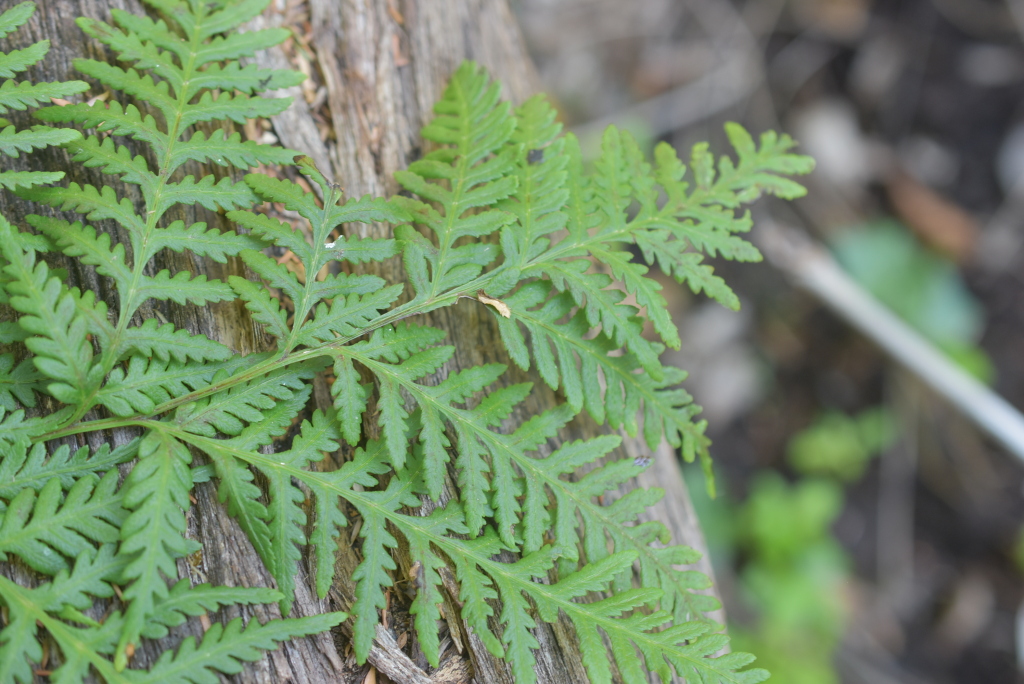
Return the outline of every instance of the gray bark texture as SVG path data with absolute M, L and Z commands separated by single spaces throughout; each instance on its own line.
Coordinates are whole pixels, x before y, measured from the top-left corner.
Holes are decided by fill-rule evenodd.
M 293 88 L 294 105 L 272 121 L 272 131 L 283 145 L 306 153 L 352 196 L 392 194 L 399 190 L 391 175 L 423 154 L 424 143 L 418 135 L 452 72 L 464 58 L 477 60 L 504 84 L 506 96 L 517 104 L 536 92 L 538 81 L 507 0 L 276 0 L 252 27 L 287 24 L 306 28 L 305 34 L 259 56 L 257 61 L 278 68 L 302 67 L 314 76 L 309 85 Z M 344 624 L 337 631 L 288 643 L 228 680 L 242 682 L 314 684 L 394 681 L 400 683 L 513 682 L 507 665 L 490 655 L 476 636 L 459 620 L 454 575 L 447 574 L 440 668 L 430 668 L 419 650 L 402 590 L 394 591 L 367 665 L 356 664 Z M 238 586 L 274 586 L 243 532 L 218 501 L 213 482 L 197 485 L 194 504 L 188 513 L 189 535 L 203 544 L 202 552 L 179 562 L 179 572 L 193 581 Z M 53 46 L 47 60 L 27 75 L 33 81 L 77 79 L 71 63 L 75 57 L 111 58 L 75 26 L 74 18 L 85 16 L 109 21 L 112 8 L 143 12 L 138 0 L 37 0 L 40 8 L 29 24 L 6 41 L 9 49 L 47 38 Z M 707 551 L 673 451 L 664 445 L 653 456 L 640 440 L 627 439 L 615 457 L 652 455 L 654 464 L 635 485 L 666 488 L 666 497 L 647 514 L 670 527 L 674 541 Z M 446 330 L 457 351 L 442 374 L 489 362 L 509 363 L 491 316 L 477 301 L 463 300 L 459 305 L 430 315 L 428 323 Z M 141 314 L 162 316 L 176 325 L 220 340 L 241 354 L 263 349 L 266 342 L 240 303 L 193 307 L 155 305 Z M 343 533 L 337 553 L 335 585 L 326 600 L 316 598 L 306 564 L 302 562 L 293 616 L 348 609 L 353 597 L 352 573 L 360 559 L 356 522 Z M 565 684 L 588 681 L 571 624 L 566 620 L 553 625 L 538 624 L 537 680 Z M 111 179 L 72 162 L 61 149 L 21 157 L 16 166 L 67 170 L 68 180 L 102 186 Z M 245 271 L 240 261 L 218 264 L 186 255 L 168 254 L 153 269 L 189 270 L 218 278 Z M 161 640 L 145 642 L 134 655 L 133 666 L 146 666 L 186 636 L 203 634 L 204 620 L 191 620 Z M 535 390 L 513 418 L 520 420 L 552 406 L 558 399 L 538 378 L 512 370 L 504 382 L 533 381 Z M 87 267 L 66 259 L 71 284 L 94 291 L 111 305 L 117 300 L 109 282 Z M 24 227 L 24 215 L 50 211 L 6 194 L 0 195 L 0 210 L 12 223 Z M 240 614 L 263 621 L 280 617 L 276 606 L 225 610 L 209 619 L 226 620 Z M 72 445 L 125 442 L 135 435 L 126 431 L 82 436 Z M 580 419 L 564 437 L 575 439 L 600 433 L 601 429 Z M 175 217 L 223 225 L 223 217 L 190 209 Z M 405 279 L 396 258 L 376 271 L 394 283 Z M 33 581 L 31 572 L 19 565 L 3 564 L 0 571 L 21 581 Z M 401 548 L 396 582 L 408 582 L 411 561 Z M 322 406 L 331 404 L 325 383 L 320 382 L 313 396 Z M 97 224 L 123 242 L 126 237 L 110 221 Z M 368 235 L 384 236 L 387 226 L 358 226 Z M 223 173 L 216 169 L 194 167 L 189 173 Z M 119 190 L 139 204 L 142 197 L 130 190 Z M 446 498 L 458 496 L 452 476 Z M 704 560 L 695 568 L 711 575 L 710 565 Z M 368 419 L 366 430 L 374 435 L 378 428 Z M 77 221 L 77 215 L 49 212 Z M 13 117 L 20 126 L 29 119 Z

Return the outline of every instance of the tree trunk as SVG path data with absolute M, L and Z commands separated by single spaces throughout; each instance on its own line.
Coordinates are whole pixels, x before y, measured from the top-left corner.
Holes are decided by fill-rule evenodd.
M 273 131 L 283 145 L 308 154 L 353 196 L 390 194 L 399 190 L 391 175 L 423 154 L 419 132 L 452 72 L 464 58 L 477 60 L 504 84 L 507 97 L 517 104 L 537 90 L 537 78 L 506 0 L 308 0 L 305 4 L 277 2 L 253 24 L 274 25 L 286 21 L 279 7 L 309 11 L 308 34 L 258 56 L 257 61 L 278 68 L 291 68 L 308 57 L 324 89 L 313 111 L 300 87 L 294 88 L 295 105 L 273 120 Z M 447 624 L 440 669 L 432 672 L 418 649 L 403 594 L 394 591 L 369 662 L 394 682 L 513 682 L 510 672 L 459 620 L 451 592 L 444 608 Z M 256 586 L 274 585 L 244 534 L 216 500 L 215 485 L 207 483 L 196 486 L 196 503 L 189 512 L 189 535 L 203 543 L 201 555 L 179 561 L 179 572 L 196 583 Z M 137 0 L 39 0 L 39 12 L 15 39 L 20 43 L 49 38 L 53 47 L 45 63 L 29 74 L 35 81 L 75 78 L 70 60 L 81 55 L 103 59 L 101 48 L 78 29 L 73 20 L 81 15 L 107 20 L 113 7 L 141 13 Z M 343 624 L 339 632 L 290 642 L 233 678 L 240 682 L 367 682 L 368 667 L 356 664 Z M 509 363 L 493 321 L 481 305 L 464 299 L 458 306 L 431 314 L 429 323 L 448 331 L 457 351 L 443 373 L 489 362 Z M 667 497 L 648 514 L 669 526 L 676 542 L 706 550 L 673 450 L 664 444 L 638 485 L 664 487 Z M 243 307 L 238 303 L 196 307 L 153 307 L 178 326 L 218 339 L 241 354 L 261 349 L 265 342 Z M 567 622 L 538 627 L 537 675 L 540 682 L 587 682 L 572 626 Z M 350 578 L 360 558 L 352 526 L 339 542 L 336 585 L 326 600 L 318 600 L 302 563 L 293 616 L 349 608 L 354 591 Z M 61 150 L 49 150 L 18 161 L 68 170 L 68 181 L 107 184 L 101 174 L 71 162 Z M 173 253 L 155 268 L 185 269 L 219 278 L 245 271 L 240 261 L 222 265 Z M 517 420 L 551 407 L 557 399 L 538 378 L 510 370 L 504 382 L 535 381 L 533 394 L 518 410 Z M 201 621 L 192 620 L 157 642 L 144 643 L 132 664 L 145 666 L 187 634 L 202 634 Z M 92 270 L 67 261 L 71 283 L 92 290 L 112 304 L 117 296 Z M 47 209 L 4 194 L 0 199 L 0 212 L 20 226 L 26 213 L 47 213 Z M 276 606 L 228 610 L 215 618 L 227 620 L 239 613 L 264 621 L 280 616 Z M 650 451 L 638 440 L 626 439 L 618 457 L 646 454 Z M 392 282 L 405 280 L 398 259 L 383 266 L 381 274 Z M 132 434 L 88 435 L 88 442 L 124 443 Z M 581 421 L 572 432 L 573 439 L 598 433 L 599 428 Z M 223 218 L 190 210 L 191 218 L 215 224 Z M 330 405 L 325 384 L 319 383 L 313 398 Z M 384 235 L 385 227 L 360 226 L 368 234 Z M 408 573 L 410 560 L 399 552 L 401 572 Z M 8 566 L 2 570 L 25 577 L 24 570 Z M 696 568 L 711 575 L 706 559 Z M 97 226 L 118 233 L 109 221 Z M 456 494 L 450 477 L 450 496 Z

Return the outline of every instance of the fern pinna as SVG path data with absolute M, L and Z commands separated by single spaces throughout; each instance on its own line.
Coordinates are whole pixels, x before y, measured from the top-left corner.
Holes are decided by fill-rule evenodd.
M 702 261 L 704 253 L 749 261 L 759 254 L 737 235 L 751 224 L 737 209 L 763 192 L 795 198 L 803 189 L 785 176 L 809 171 L 809 159 L 788 153 L 793 141 L 768 133 L 756 144 L 739 125 L 726 128 L 738 158 L 715 161 L 703 145 L 694 149 L 689 172 L 667 145 L 658 146 L 652 166 L 629 135 L 609 128 L 598 160 L 587 170 L 575 137 L 562 135 L 552 107 L 539 96 L 513 111 L 478 65 L 459 67 L 423 134 L 436 148 L 396 177 L 406 196 L 350 199 L 304 156 L 195 126 L 275 115 L 289 100 L 259 98 L 256 91 L 295 84 L 300 77 L 237 61 L 286 38 L 283 30 L 233 31 L 262 10 L 267 0 L 147 0 L 160 19 L 113 12 L 114 25 L 80 19 L 81 27 L 134 67 L 78 59 L 79 71 L 144 105 L 111 101 L 48 107 L 36 113 L 46 123 L 77 123 L 87 135 L 54 129 L 75 159 L 138 187 L 140 208 L 109 186 L 18 188 L 25 198 L 121 225 L 129 241 L 122 245 L 92 225 L 30 216 L 33 233 L 2 224 L 3 285 L 31 366 L 0 356 L 0 469 L 14 484 L 0 487 L 0 551 L 54 579 L 32 590 L 0 577 L 0 595 L 12 618 L 0 633 L 3 674 L 26 683 L 41 653 L 35 625 L 44 626 L 64 657 L 60 676 L 75 682 L 92 669 L 108 680 L 204 681 L 284 639 L 327 629 L 346 617 L 340 614 L 211 628 L 199 647 L 189 640 L 147 672 L 126 668 L 133 647 L 194 615 L 228 604 L 276 601 L 289 613 L 303 546 L 309 546 L 316 592 L 324 598 L 333 582 L 337 540 L 352 510 L 360 517 L 361 561 L 354 574 L 353 649 L 365 661 L 397 570 L 392 551 L 403 541 L 420 570 L 411 607 L 421 650 L 436 667 L 443 568 L 458 578 L 461 618 L 493 654 L 507 658 L 518 682 L 534 682 L 535 620 L 555 621 L 561 613 L 574 623 L 591 681 L 612 681 L 612 663 L 628 682 L 643 676 L 643 668 L 700 682 L 757 682 L 767 677 L 741 653 L 712 658 L 727 642 L 703 613 L 716 608 L 701 574 L 677 569 L 697 559 L 689 548 L 669 545 L 666 527 L 637 519 L 663 492 L 638 489 L 607 506 L 601 499 L 647 467 L 630 457 L 594 467 L 616 451 L 616 435 L 557 445 L 558 432 L 580 411 L 655 446 L 663 439 L 706 462 L 708 445 L 690 397 L 678 385 L 686 374 L 659 364 L 663 344 L 643 338 L 641 309 L 665 345 L 680 344 L 657 285 L 629 247 L 691 287 L 735 307 L 733 292 Z M 198 548 L 184 533 L 191 487 L 209 478 L 274 578 L 277 590 L 195 586 L 177 578 L 176 561 Z M 444 332 L 415 322 L 415 317 L 469 297 L 492 310 L 512 361 L 563 392 L 566 402 L 517 426 L 507 420 L 532 386 L 493 387 L 507 367 L 495 363 L 435 378 L 454 351 Z M 184 305 L 239 299 L 274 342 L 271 349 L 243 357 L 218 342 L 138 314 L 153 299 Z M 259 278 L 217 281 L 147 268 L 165 248 L 221 261 L 238 256 Z M 65 283 L 39 256 L 49 249 L 76 258 L 116 285 L 117 311 Z M 294 164 L 319 192 L 282 177 L 251 173 L 242 180 L 187 175 L 184 166 L 199 161 L 237 168 Z M 114 428 L 140 429 L 140 438 L 113 449 L 44 448 L 54 440 Z M 226 211 L 236 233 L 166 218 L 179 203 Z M 402 258 L 410 287 L 346 266 Z M 394 238 L 361 240 L 346 227 L 362 221 L 394 224 Z M 334 406 L 310 412 L 312 380 L 327 372 Z M 99 621 L 85 614 L 95 598 L 109 597 L 121 586 L 121 608 Z M 423 497 L 440 500 L 449 471 L 458 483 L 459 497 L 421 517 Z M 39 392 L 64 406 L 46 415 L 26 415 Z M 290 252 L 302 266 L 292 271 L 268 255 L 267 247 Z M 380 434 L 371 439 L 362 429 L 370 408 L 379 411 Z M 354 457 L 335 469 L 327 460 L 346 442 Z M 132 138 L 145 156 L 118 145 L 117 136 Z M 119 487 L 115 465 L 135 463 Z M 578 600 L 610 589 L 612 595 L 594 603 Z M 252 211 L 259 200 L 277 210 Z

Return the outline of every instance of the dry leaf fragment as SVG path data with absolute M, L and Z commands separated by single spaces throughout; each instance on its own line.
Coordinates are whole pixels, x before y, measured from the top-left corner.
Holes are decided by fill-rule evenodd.
M 507 304 L 500 300 L 487 296 L 482 289 L 477 294 L 477 298 L 482 304 L 493 306 L 501 316 L 505 318 L 511 318 L 511 311 Z

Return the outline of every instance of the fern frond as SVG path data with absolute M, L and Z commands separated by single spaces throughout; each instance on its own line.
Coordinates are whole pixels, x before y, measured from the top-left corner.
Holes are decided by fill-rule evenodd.
M 417 380 L 438 370 L 454 351 L 453 347 L 421 346 L 436 338 L 436 333 L 423 334 L 414 326 L 404 326 L 398 330 L 383 328 L 375 332 L 370 339 L 333 351 L 346 376 L 334 396 L 341 397 L 343 392 L 358 397 L 353 375 L 343 370 L 346 356 L 368 369 L 380 380 L 381 423 L 391 462 L 398 469 L 404 468 L 408 449 L 406 433 L 410 424 L 402 390 L 419 406 L 419 439 L 424 448 L 424 478 L 429 495 L 436 499 L 440 494 L 450 443 L 443 431 L 446 423 L 451 423 L 457 435 L 457 466 L 469 528 L 476 531 L 491 512 L 487 494 L 493 487 L 485 475 L 492 469 L 483 457 L 490 454 L 495 464 L 494 445 L 499 437 L 488 428 L 499 424 L 529 391 L 529 385 L 515 385 L 492 392 L 472 410 L 456 407 L 492 384 L 506 370 L 502 364 L 492 364 L 456 372 L 434 387 L 419 384 Z M 500 463 L 493 488 L 509 506 L 499 506 L 498 514 L 502 524 L 510 530 L 515 525 L 514 484 Z M 349 431 L 356 421 L 351 408 L 341 404 L 339 415 Z
M 270 503 L 268 507 L 269 526 L 273 545 L 267 566 L 284 596 L 281 600 L 281 613 L 287 615 L 291 608 L 295 587 L 296 566 L 301 556 L 300 547 L 306 543 L 304 528 L 306 516 L 301 507 L 305 496 L 292 482 L 290 476 L 278 469 L 264 471 L 269 483 Z M 339 436 L 335 422 L 330 420 L 323 413 L 315 412 L 311 421 L 304 421 L 291 449 L 276 454 L 279 464 L 305 470 L 309 463 L 323 460 L 325 452 L 337 450 L 339 446 L 336 441 Z M 332 520 L 319 520 L 319 524 L 327 525 L 332 537 L 334 533 Z
M 181 176 L 180 167 L 188 161 L 211 161 L 224 166 L 244 168 L 261 163 L 289 163 L 295 153 L 242 141 L 239 134 L 221 130 L 208 135 L 187 130 L 198 122 L 229 120 L 238 123 L 279 112 L 291 102 L 287 99 L 266 99 L 251 96 L 267 88 L 295 84 L 301 78 L 290 72 L 274 72 L 241 66 L 236 59 L 273 40 L 283 40 L 288 32 L 273 29 L 241 40 L 216 35 L 231 30 L 260 9 L 260 2 L 236 0 L 216 5 L 157 3 L 166 14 L 160 21 L 113 11 L 115 26 L 85 17 L 77 21 L 84 31 L 112 49 L 123 60 L 135 65 L 118 66 L 90 59 L 75 60 L 75 68 L 128 97 L 143 102 L 159 115 L 143 114 L 136 105 L 117 101 L 44 108 L 38 115 L 46 121 L 78 124 L 94 133 L 82 139 L 71 130 L 50 133 L 77 138 L 63 142 L 75 160 L 139 186 L 146 206 L 139 210 L 113 189 L 77 185 L 23 192 L 24 196 L 61 208 L 81 211 L 90 220 L 114 219 L 126 229 L 133 248 L 129 251 L 87 225 L 34 217 L 29 220 L 64 252 L 114 279 L 120 301 L 115 322 L 100 319 L 97 304 L 89 311 L 85 297 L 75 301 L 80 317 L 99 341 L 99 353 L 89 369 L 98 377 L 85 379 L 67 371 L 64 378 L 76 378 L 78 417 L 98 401 L 124 415 L 154 406 L 146 391 L 125 394 L 123 370 L 115 367 L 128 354 L 152 354 L 161 359 L 204 361 L 225 359 L 229 352 L 220 345 L 150 321 L 137 328 L 128 324 L 134 314 L 149 298 L 202 305 L 236 298 L 228 284 L 183 272 L 145 273 L 151 261 L 161 249 L 184 250 L 219 261 L 264 244 L 248 236 L 221 233 L 200 222 L 187 227 L 179 220 L 164 226 L 166 213 L 178 204 L 198 205 L 215 212 L 250 207 L 257 199 L 247 185 L 225 178 Z M 126 136 L 151 148 L 152 169 L 145 156 L 115 142 L 114 136 Z M 61 386 L 54 387 L 66 400 L 72 395 Z M 161 394 L 166 388 L 160 384 L 152 394 Z M 102 390 L 102 376 L 109 376 Z
M 237 255 L 244 250 L 258 248 L 262 246 L 258 241 L 249 236 L 226 231 L 221 232 L 214 228 L 208 228 L 205 222 L 197 222 L 186 227 L 183 221 L 175 221 L 162 230 L 154 237 L 152 249 L 154 253 L 165 248 L 177 252 L 188 250 L 198 256 L 204 256 L 220 263 L 225 263 L 228 257 Z
M 48 103 L 51 99 L 63 97 L 86 90 L 88 86 L 84 82 L 76 81 L 65 83 L 32 83 L 21 81 L 8 80 L 0 84 L 0 115 L 10 110 L 23 111 L 31 107 L 35 107 L 42 103 Z
M 205 64 L 227 60 L 233 60 L 254 55 L 258 51 L 278 45 L 289 37 L 288 29 L 278 28 L 272 28 L 215 37 L 201 49 L 197 52 L 196 59 L 200 64 Z
M 100 101 L 90 104 L 75 104 L 42 108 L 34 115 L 41 120 L 50 123 L 78 123 L 85 129 L 93 128 L 98 132 L 110 132 L 116 135 L 127 136 L 150 145 L 158 156 L 166 153 L 169 143 L 168 136 L 160 130 L 154 118 L 150 115 L 143 116 L 134 104 L 123 106 L 115 100 L 108 103 Z
M 363 515 L 364 559 L 356 573 L 355 641 L 357 657 L 366 658 L 376 619 L 376 610 L 384 604 L 380 587 L 393 583 L 388 573 L 395 565 L 385 550 L 396 543 L 384 523 L 394 526 L 409 540 L 410 548 L 428 556 L 413 556 L 429 569 L 424 576 L 425 584 L 440 584 L 435 547 L 455 563 L 462 586 L 463 617 L 494 653 L 508 655 L 522 681 L 534 681 L 531 650 L 537 646 L 527 629 L 534 624 L 521 595 L 529 596 L 535 605 L 545 605 L 540 617 L 553 621 L 560 609 L 568 613 L 579 631 L 595 645 L 601 643 L 598 627 L 613 643 L 613 657 L 623 671 L 634 672 L 638 666 L 631 645 L 635 643 L 645 654 L 650 668 L 666 672 L 662 658 L 667 658 L 680 674 L 715 683 L 761 681 L 766 673 L 756 670 L 735 672 L 751 658 L 742 654 L 717 659 L 707 658 L 724 644 L 722 635 L 706 635 L 711 626 L 705 621 L 692 621 L 663 633 L 652 632 L 670 617 L 662 611 L 649 618 L 643 616 L 619 617 L 624 611 L 648 605 L 660 597 L 660 589 L 632 590 L 597 604 L 575 604 L 574 599 L 591 591 L 605 590 L 610 581 L 628 571 L 639 554 L 628 550 L 601 559 L 549 586 L 533 579 L 548 574 L 558 554 L 548 546 L 511 565 L 493 559 L 505 547 L 490 527 L 480 537 L 468 541 L 448 535 L 466 533 L 461 513 L 453 503 L 424 519 L 403 514 L 402 505 L 416 505 L 417 474 L 393 478 L 385 491 L 357 490 L 353 485 L 369 486 L 388 458 L 386 446 L 380 440 L 357 452 L 356 459 L 336 472 L 312 471 L 276 463 L 276 456 L 229 449 L 222 442 L 189 435 L 190 443 L 221 458 L 239 458 L 263 470 L 280 471 L 303 482 L 317 498 L 343 497 Z M 504 649 L 486 622 L 492 610 L 486 601 L 499 597 L 507 608 L 501 617 L 505 626 Z M 602 675 L 601 661 L 608 660 L 602 651 L 588 650 L 586 661 L 594 659 L 591 677 Z M 431 617 L 425 600 L 418 599 L 418 612 Z M 437 630 L 428 620 L 419 624 L 428 634 Z M 431 636 L 422 635 L 429 645 Z
M 194 277 L 187 271 L 180 271 L 172 277 L 169 270 L 163 269 L 154 276 L 144 276 L 139 279 L 140 282 L 132 304 L 138 305 L 147 299 L 168 300 L 180 304 L 192 303 L 202 307 L 211 302 L 234 300 L 234 293 L 227 284 L 215 279 L 208 279 L 204 273 Z
M 66 148 L 72 153 L 74 161 L 82 162 L 85 167 L 91 168 L 98 167 L 104 173 L 120 176 L 122 181 L 140 186 L 148 205 L 152 202 L 159 181 L 157 175 L 151 172 L 145 159 L 140 154 L 133 155 L 126 146 L 118 146 L 111 137 L 101 138 L 94 136 L 87 136 L 67 145 Z
M 73 62 L 76 70 L 103 83 L 110 88 L 124 92 L 140 102 L 145 102 L 159 111 L 163 116 L 165 125 L 173 122 L 180 113 L 179 107 L 170 91 L 167 81 L 154 80 L 150 74 L 141 74 L 133 68 L 124 68 L 91 59 L 77 59 Z M 96 31 L 95 27 L 103 22 L 94 22 L 88 19 L 79 19 L 77 24 L 95 38 L 102 39 L 116 34 Z
M 519 147 L 516 162 L 517 187 L 510 197 L 498 203 L 499 207 L 515 215 L 517 225 L 504 227 L 501 241 L 507 274 L 501 274 L 495 279 L 500 282 L 489 284 L 488 292 L 496 296 L 504 295 L 521 278 L 521 270 L 530 260 L 549 247 L 551 235 L 565 228 L 568 218 L 563 209 L 570 198 L 566 184 L 569 158 L 564 154 L 565 140 L 559 136 L 562 126 L 556 122 L 557 114 L 543 96 L 534 96 L 516 110 L 516 128 L 509 143 Z
M 227 134 L 222 130 L 216 130 L 208 137 L 201 131 L 197 131 L 190 140 L 178 144 L 168 163 L 169 170 L 174 170 L 189 160 L 203 162 L 210 161 L 222 166 L 234 166 L 240 168 L 254 167 L 260 164 L 286 165 L 292 163 L 297 153 L 286 149 L 270 145 L 262 145 L 252 141 L 242 141 L 239 133 Z
M 98 232 L 90 226 L 85 226 L 79 222 L 71 223 L 63 220 L 46 217 L 31 216 L 26 219 L 33 227 L 50 238 L 58 248 L 69 256 L 79 257 L 83 263 L 96 266 L 98 273 L 112 278 L 120 291 L 128 291 L 131 285 L 132 271 L 125 262 L 125 250 L 123 245 L 118 244 L 111 248 L 111 237 L 109 233 Z
M 54 429 L 73 414 L 73 407 L 66 407 L 48 415 L 27 417 L 23 409 L 9 411 L 0 405 L 0 448 L 12 446 L 23 440 L 32 440 Z
M 56 182 L 64 177 L 64 172 L 37 172 L 27 171 L 23 172 L 9 171 L 0 172 L 0 186 L 13 191 L 17 191 L 22 189 L 44 184 Z
M 5 54 L 0 54 L 0 78 L 11 78 L 42 60 L 49 50 L 49 41 L 40 41 L 22 50 L 14 50 Z

